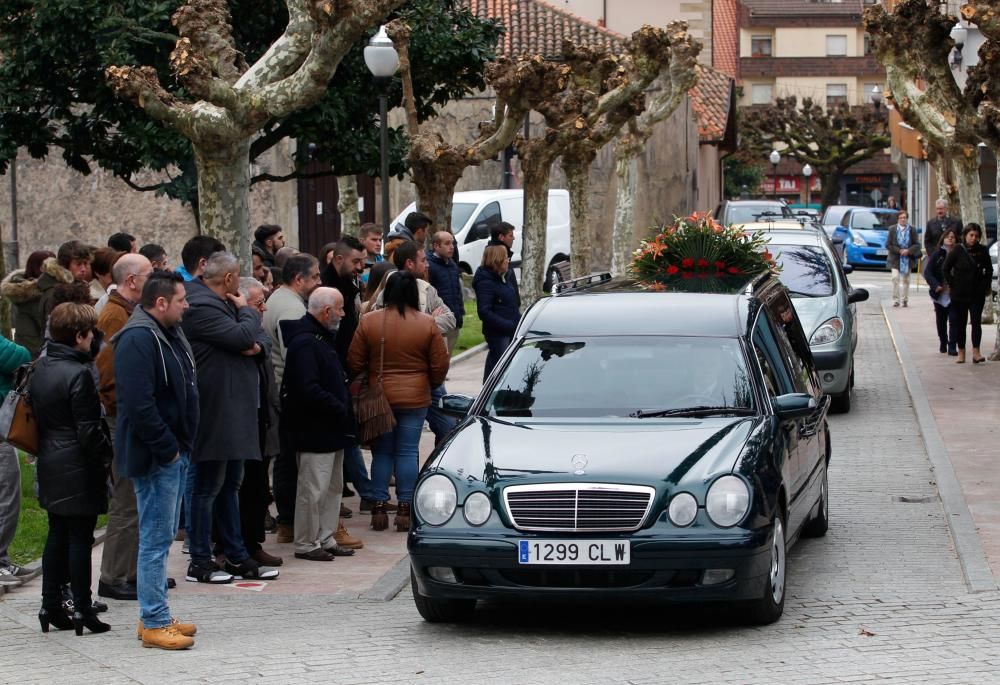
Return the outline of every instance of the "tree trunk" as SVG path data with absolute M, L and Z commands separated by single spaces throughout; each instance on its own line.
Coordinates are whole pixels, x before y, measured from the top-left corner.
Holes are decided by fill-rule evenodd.
M 592 271 L 592 253 L 593 249 L 589 216 L 589 205 L 590 187 L 589 176 L 590 162 L 566 162 L 564 157 L 564 170 L 567 175 L 567 182 L 570 199 L 571 217 L 571 233 L 570 237 L 571 257 L 571 271 L 574 278 L 589 275 Z
M 209 147 L 192 143 L 198 176 L 199 212 L 202 233 L 219 239 L 239 258 L 243 275 L 252 274 L 248 203 L 250 183 L 249 149 L 251 143 L 248 138 L 225 147 Z
M 635 154 L 624 153 L 616 158 L 616 173 L 617 177 L 616 200 L 612 242 L 612 275 L 617 276 L 624 275 L 630 265 L 633 251 L 636 247 L 634 238 L 635 232 L 635 202 L 637 190 L 638 160 Z
M 949 207 L 959 207 L 960 203 L 957 183 L 954 177 L 955 175 L 954 168 L 950 155 L 943 154 L 938 157 L 936 166 L 935 166 L 939 197 L 944 198 L 949 201 Z
M 423 162 L 424 157 L 416 155 L 411 149 L 410 159 L 411 167 L 411 177 L 415 186 L 417 210 L 430 216 L 433 222 L 432 230 L 427 232 L 427 241 L 429 245 L 434 231 L 441 230 L 451 230 L 452 202 L 455 188 L 466 167 L 461 163 L 446 164 L 440 159 L 434 164 Z
M 978 154 L 968 155 L 960 153 L 950 158 L 950 165 L 957 193 L 960 210 L 959 214 L 964 225 L 973 222 L 983 228 L 985 224 L 979 168 Z M 982 317 L 982 323 L 993 323 L 994 316 L 992 298 L 987 298 Z M 983 229 L 983 242 L 985 245 L 985 227 Z
M 548 195 L 552 158 L 547 151 L 534 155 L 522 157 L 523 183 L 527 206 L 522 229 L 522 242 L 520 291 L 522 303 L 528 307 L 542 296 L 547 265 L 545 261 L 546 254 Z
M 840 193 L 840 174 L 832 171 L 821 175 L 822 193 L 822 197 L 821 202 L 824 207 L 832 205 L 838 204 Z
M 358 197 L 356 176 L 337 176 L 338 190 L 338 209 L 341 221 L 341 235 L 358 236 L 360 225 L 360 216 L 358 206 Z

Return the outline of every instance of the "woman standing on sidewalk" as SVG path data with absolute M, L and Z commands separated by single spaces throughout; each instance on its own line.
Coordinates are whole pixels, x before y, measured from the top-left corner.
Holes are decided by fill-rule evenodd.
M 502 245 L 495 245 L 486 248 L 483 253 L 482 264 L 475 273 L 473 283 L 477 299 L 477 311 L 482 323 L 482 331 L 488 346 L 488 352 L 484 368 L 483 381 L 485 381 L 510 343 L 520 318 L 520 302 L 519 295 L 512 282 L 507 276 L 510 261 L 506 246 Z
M 951 328 L 948 346 L 957 350 L 957 363 L 965 363 L 966 324 L 971 317 L 972 333 L 973 363 L 986 362 L 980 351 L 982 333 L 981 318 L 986 296 L 991 288 L 992 264 L 986 248 L 981 245 L 982 229 L 977 223 L 969 223 L 964 228 L 960 244 L 948 254 L 943 265 L 943 276 L 949 288 L 951 300 L 949 319 Z
M 949 338 L 948 325 L 951 300 L 950 292 L 943 274 L 943 266 L 946 258 L 960 240 L 956 229 L 950 228 L 945 230 L 940 239 L 936 250 L 928 256 L 923 275 L 929 287 L 929 293 L 934 305 L 937 331 L 941 354 L 946 352 L 951 356 L 958 356 L 954 345 L 949 346 Z

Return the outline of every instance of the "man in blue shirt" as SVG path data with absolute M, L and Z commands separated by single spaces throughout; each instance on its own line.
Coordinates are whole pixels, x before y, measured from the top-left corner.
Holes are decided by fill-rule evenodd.
M 203 273 L 207 261 L 213 254 L 226 250 L 225 245 L 218 239 L 203 235 L 199 235 L 192 238 L 186 242 L 182 249 L 181 255 L 182 265 L 176 269 L 176 273 L 180 274 L 185 282 L 190 282 Z

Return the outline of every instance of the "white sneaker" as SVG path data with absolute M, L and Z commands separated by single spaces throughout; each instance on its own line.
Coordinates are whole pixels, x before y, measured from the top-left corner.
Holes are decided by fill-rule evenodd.
M 24 582 L 21 577 L 17 576 L 12 567 L 4 566 L 0 566 L 0 586 L 11 587 L 15 587 L 19 586 Z

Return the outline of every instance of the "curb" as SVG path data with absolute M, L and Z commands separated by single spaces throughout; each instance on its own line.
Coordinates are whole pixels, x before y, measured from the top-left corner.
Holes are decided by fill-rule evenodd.
M 472 347 L 452 357 L 449 363 L 454 364 L 459 363 L 473 356 L 486 349 L 487 349 L 487 343 L 483 342 Z
M 401 559 L 390 569 L 368 590 L 360 596 L 361 599 L 385 602 L 391 601 L 407 584 L 410 579 L 410 564 L 408 554 Z
M 977 532 L 975 523 L 969 510 L 945 445 L 939 432 L 916 367 L 887 300 L 882 300 L 880 305 L 902 368 L 904 378 L 920 428 L 926 451 L 934 471 L 936 482 L 965 579 L 970 591 L 975 593 L 996 591 L 998 587 Z

